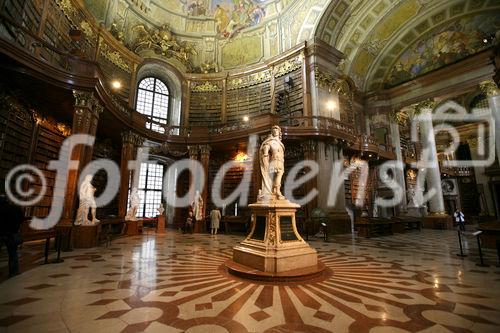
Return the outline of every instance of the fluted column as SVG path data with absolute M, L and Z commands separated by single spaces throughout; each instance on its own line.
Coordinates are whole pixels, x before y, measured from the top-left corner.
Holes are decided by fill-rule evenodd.
M 304 155 L 304 160 L 316 161 L 317 155 L 317 142 L 314 140 L 308 140 L 302 143 L 302 147 Z M 318 185 L 318 181 L 317 176 L 308 181 L 304 184 L 305 188 L 305 192 L 306 194 L 315 189 L 317 189 Z M 306 216 L 310 216 L 313 209 L 318 206 L 318 201 L 317 196 L 308 203 L 305 208 L 306 212 Z
M 390 124 L 392 146 L 393 146 L 395 150 L 396 160 L 404 165 L 404 163 L 401 145 L 399 128 L 399 124 L 395 121 L 391 121 Z M 395 175 L 397 183 L 402 187 L 402 201 L 400 205 L 401 208 L 400 211 L 405 211 L 407 204 L 406 185 L 405 180 L 404 169 L 396 168 L 395 171 Z
M 423 121 L 420 122 L 420 131 L 422 144 L 427 153 L 427 154 L 424 153 L 423 159 L 426 163 L 425 172 L 425 178 L 427 185 L 427 189 L 435 189 L 435 194 L 429 201 L 429 208 L 431 215 L 446 215 L 441 185 L 441 178 L 437 154 L 435 139 L 435 135 L 431 115 L 432 117 L 432 109 L 426 108 L 421 111 Z

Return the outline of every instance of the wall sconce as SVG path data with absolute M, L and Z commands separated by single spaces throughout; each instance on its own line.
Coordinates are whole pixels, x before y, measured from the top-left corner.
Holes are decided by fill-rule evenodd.
M 246 122 L 250 121 L 249 120 L 249 115 L 248 117 L 247 115 L 243 117 L 243 121 Z

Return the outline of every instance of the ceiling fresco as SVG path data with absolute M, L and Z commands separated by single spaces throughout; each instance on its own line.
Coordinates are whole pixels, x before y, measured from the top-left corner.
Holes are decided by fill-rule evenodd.
M 500 11 L 497 15 L 487 14 L 465 17 L 445 24 L 429 34 L 416 41 L 405 51 L 400 55 L 385 81 L 385 87 L 391 87 L 412 79 L 433 70 L 452 63 L 483 50 L 491 45 L 491 39 L 495 32 L 500 29 Z
M 120 41 L 127 47 L 141 56 L 147 57 L 156 55 L 183 63 L 188 71 L 202 71 L 209 68 L 213 71 L 218 71 L 255 63 L 274 56 L 296 45 L 301 41 L 311 38 L 328 0 L 81 0 L 97 20 L 101 23 Z M 147 53 L 148 45 L 154 50 L 154 54 Z
M 341 65 L 341 69 L 353 79 L 358 88 L 364 91 L 371 91 L 394 86 L 434 70 L 491 46 L 491 37 L 498 28 L 498 17 L 500 17 L 500 0 L 342 0 L 330 4 L 318 25 L 315 36 L 335 47 L 346 55 L 346 59 Z M 483 39 L 488 39 L 488 43 L 483 43 Z

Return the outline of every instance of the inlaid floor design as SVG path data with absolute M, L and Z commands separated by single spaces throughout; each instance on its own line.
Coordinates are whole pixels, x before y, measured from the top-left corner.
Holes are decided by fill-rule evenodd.
M 244 236 L 185 235 L 172 231 L 163 236 L 147 235 L 115 240 L 108 248 L 102 247 L 64 253 L 64 263 L 39 266 L 0 284 L 0 332 L 203 332 L 417 332 L 500 332 L 500 268 L 493 265 L 486 268 L 476 266 L 474 240 L 470 240 L 470 256 L 462 260 L 455 255 L 459 251 L 454 231 L 422 230 L 394 236 L 371 239 L 355 239 L 348 236 L 331 237 L 329 244 L 318 240 L 310 241 L 331 273 L 328 277 L 307 283 L 264 284 L 238 279 L 225 273 L 221 266 L 232 255 L 232 248 Z M 495 253 L 486 250 L 487 263 L 496 264 Z

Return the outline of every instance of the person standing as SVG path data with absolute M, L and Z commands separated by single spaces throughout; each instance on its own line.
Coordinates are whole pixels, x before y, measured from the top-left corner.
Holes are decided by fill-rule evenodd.
M 188 212 L 188 216 L 185 223 L 184 232 L 182 233 L 185 233 L 189 231 L 192 235 L 193 231 L 193 213 L 190 209 Z
M 18 247 L 22 242 L 20 231 L 20 227 L 24 219 L 24 214 L 22 209 L 10 202 L 5 195 L 0 195 L 0 212 L 2 212 L 3 220 L 0 224 L 0 238 L 5 244 L 8 252 L 9 262 L 8 261 L 9 269 L 9 278 L 19 274 L 19 268 Z
M 216 235 L 220 224 L 221 217 L 221 213 L 218 209 L 214 208 L 210 213 L 211 227 L 211 233 L 212 235 Z
M 461 212 L 458 208 L 453 214 L 455 222 L 457 223 L 461 231 L 465 231 L 465 220 L 463 212 Z

